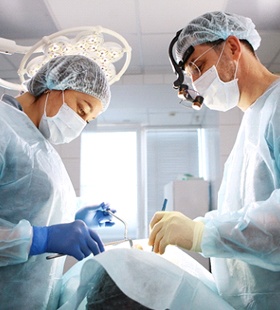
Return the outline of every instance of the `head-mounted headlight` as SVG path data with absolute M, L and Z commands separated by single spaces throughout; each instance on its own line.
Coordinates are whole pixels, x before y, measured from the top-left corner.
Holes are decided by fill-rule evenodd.
M 172 40 L 169 46 L 169 59 L 173 70 L 177 77 L 173 84 L 173 88 L 178 90 L 178 97 L 183 100 L 186 100 L 191 102 L 194 109 L 199 110 L 201 107 L 203 103 L 204 98 L 197 93 L 196 91 L 192 90 L 190 86 L 186 83 L 184 81 L 184 71 L 183 73 L 185 63 L 193 52 L 195 47 L 191 46 L 189 47 L 184 54 L 182 61 L 180 61 L 178 65 L 173 56 L 173 48 L 178 39 L 179 36 L 182 31 L 182 29 L 177 32 L 175 37 Z

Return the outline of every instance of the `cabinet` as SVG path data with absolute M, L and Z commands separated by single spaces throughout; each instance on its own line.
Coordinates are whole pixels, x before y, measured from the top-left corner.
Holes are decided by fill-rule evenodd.
M 203 216 L 209 209 L 209 182 L 202 179 L 191 179 L 187 180 L 176 180 L 169 183 L 164 186 L 164 198 L 169 199 L 166 207 L 166 211 L 177 211 L 181 212 L 190 218 L 194 219 L 199 216 Z M 201 264 L 208 270 L 210 270 L 210 260 L 204 257 L 197 253 L 186 251 L 187 253 L 195 259 Z

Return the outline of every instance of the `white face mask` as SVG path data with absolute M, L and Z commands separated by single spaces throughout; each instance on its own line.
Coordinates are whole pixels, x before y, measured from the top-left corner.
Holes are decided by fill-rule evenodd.
M 216 65 L 213 66 L 209 69 L 200 77 L 196 81 L 192 82 L 195 88 L 204 98 L 204 102 L 207 107 L 213 110 L 222 111 L 227 111 L 237 106 L 239 101 L 240 93 L 238 85 L 238 79 L 236 79 L 236 75 L 238 66 L 238 62 L 236 65 L 236 69 L 233 81 L 225 82 L 221 81 L 218 74 L 216 67 L 220 59 L 221 54 Z
M 47 95 L 44 109 L 44 113 L 42 117 L 39 125 L 39 129 L 44 136 L 49 141 L 54 144 L 58 144 L 69 143 L 80 135 L 87 123 L 72 109 L 64 102 L 64 90 L 63 93 L 63 103 L 58 112 L 55 116 L 49 117 L 46 114 L 46 107 L 49 93 Z

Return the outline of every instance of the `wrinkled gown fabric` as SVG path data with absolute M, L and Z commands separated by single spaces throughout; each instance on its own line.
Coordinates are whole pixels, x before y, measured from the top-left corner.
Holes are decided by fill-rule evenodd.
M 12 96 L 4 95 L 0 104 L 0 309 L 56 309 L 60 293 L 61 277 L 63 270 L 64 258 L 46 260 L 46 254 L 28 257 L 30 247 L 32 240 L 32 226 L 47 226 L 73 220 L 76 204 L 76 199 L 73 187 L 65 168 L 57 152 L 34 125 L 26 114 L 22 112 L 18 103 Z
M 224 175 L 218 198 L 218 210 L 210 212 L 200 219 L 204 221 L 205 227 L 201 248 L 204 256 L 211 257 L 212 269 L 220 295 L 236 309 L 275 309 L 279 307 L 280 301 L 280 154 L 280 81 L 276 80 L 267 90 L 244 114 L 234 147 L 225 165 Z

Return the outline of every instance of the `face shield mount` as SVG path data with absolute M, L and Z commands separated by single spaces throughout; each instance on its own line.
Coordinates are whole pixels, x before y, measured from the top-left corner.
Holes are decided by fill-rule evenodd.
M 184 65 L 194 50 L 194 47 L 192 46 L 189 47 L 184 54 L 183 59 L 178 65 L 173 56 L 173 48 L 175 44 L 178 40 L 178 38 L 183 29 L 182 29 L 177 32 L 175 37 L 172 40 L 169 46 L 169 59 L 174 72 L 177 76 L 177 80 L 174 81 L 173 86 L 174 89 L 178 89 L 178 97 L 181 99 L 189 101 L 192 103 L 192 107 L 197 110 L 201 110 L 200 109 L 203 103 L 204 98 L 201 96 L 195 91 L 190 88 L 187 84 L 188 83 L 184 83 L 184 75 L 183 71 L 184 69 Z

